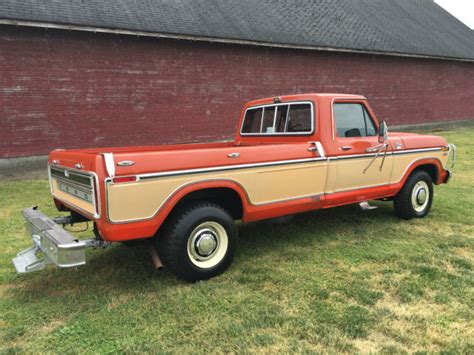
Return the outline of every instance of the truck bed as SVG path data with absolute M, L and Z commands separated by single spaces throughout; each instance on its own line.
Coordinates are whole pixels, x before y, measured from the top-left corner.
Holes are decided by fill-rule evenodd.
M 57 161 L 59 165 L 74 168 L 77 164 L 81 164 L 84 171 L 94 171 L 104 164 L 103 154 L 112 153 L 116 167 L 115 176 L 122 176 L 181 170 L 199 169 L 219 166 L 238 165 L 276 161 L 312 158 L 318 155 L 308 151 L 309 143 L 285 143 L 236 145 L 232 142 L 220 142 L 222 143 L 190 144 L 159 146 L 112 148 L 87 149 L 60 151 L 53 151 L 50 156 L 50 161 Z M 129 162 L 130 166 L 121 166 L 121 162 Z

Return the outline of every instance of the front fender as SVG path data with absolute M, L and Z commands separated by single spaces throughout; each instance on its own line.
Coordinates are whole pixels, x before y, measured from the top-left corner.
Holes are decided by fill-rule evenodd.
M 427 158 L 421 158 L 410 163 L 399 181 L 390 184 L 389 187 L 390 194 L 393 195 L 397 194 L 404 185 L 406 181 L 413 171 L 420 168 L 429 169 L 433 169 L 436 174 L 436 177 L 433 182 L 437 185 L 445 182 L 447 177 L 448 173 L 443 167 L 443 165 L 440 159 L 433 157 Z

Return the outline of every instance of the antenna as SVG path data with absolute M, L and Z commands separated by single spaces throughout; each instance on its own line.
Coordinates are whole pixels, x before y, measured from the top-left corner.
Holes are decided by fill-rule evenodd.
M 448 138 L 448 144 L 450 141 L 450 117 L 448 114 L 448 130 L 447 134 Z

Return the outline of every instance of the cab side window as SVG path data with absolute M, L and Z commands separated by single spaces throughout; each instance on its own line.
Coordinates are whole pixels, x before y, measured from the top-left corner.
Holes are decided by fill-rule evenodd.
M 261 131 L 261 133 L 273 133 L 274 129 L 273 125 L 275 112 L 275 107 L 266 107 L 264 108 L 263 117 L 263 123 Z
M 290 113 L 288 118 L 287 127 L 287 132 L 311 132 L 312 129 L 311 124 L 311 106 L 307 104 L 292 104 L 290 109 Z
M 334 112 L 334 116 L 337 134 L 340 137 L 359 137 L 376 136 L 376 129 L 374 124 L 370 117 L 370 116 L 366 109 L 362 104 L 356 103 L 335 103 L 333 107 Z
M 263 108 L 257 108 L 255 109 L 249 109 L 246 113 L 246 114 L 242 129 L 242 133 L 259 133 L 261 129 L 262 123 L 262 116 Z

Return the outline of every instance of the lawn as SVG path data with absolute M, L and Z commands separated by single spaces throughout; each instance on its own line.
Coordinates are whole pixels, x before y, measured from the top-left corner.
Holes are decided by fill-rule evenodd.
M 49 269 L 38 273 L 17 275 L 10 261 L 15 253 L 29 246 L 30 242 L 23 230 L 20 209 L 37 204 L 51 217 L 57 214 L 50 199 L 48 181 L 0 181 L 0 352 L 200 352 L 295 352 L 312 351 L 335 352 L 372 351 L 395 352 L 474 352 L 474 128 L 450 131 L 450 141 L 458 145 L 458 161 L 452 182 L 435 188 L 435 200 L 430 214 L 424 219 L 405 221 L 396 218 L 391 202 L 376 202 L 377 210 L 363 211 L 355 205 L 303 214 L 294 217 L 239 226 L 240 242 L 234 263 L 226 273 L 209 281 L 189 284 L 178 281 L 167 271 L 154 271 L 146 246 L 130 248 L 120 245 L 89 252 L 87 265 L 76 270 Z

